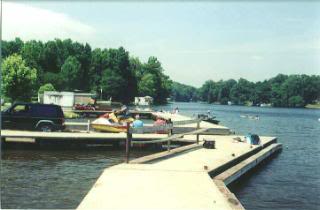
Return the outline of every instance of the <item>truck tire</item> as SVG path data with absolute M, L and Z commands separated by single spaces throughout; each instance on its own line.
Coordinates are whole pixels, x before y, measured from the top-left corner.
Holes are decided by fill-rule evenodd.
M 52 132 L 53 130 L 53 125 L 49 123 L 42 123 L 37 127 L 39 131 L 46 132 Z

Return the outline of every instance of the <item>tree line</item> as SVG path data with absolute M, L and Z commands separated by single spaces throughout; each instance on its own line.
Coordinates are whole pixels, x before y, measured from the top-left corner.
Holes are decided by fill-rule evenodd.
M 313 104 L 319 102 L 320 98 L 320 75 L 290 75 L 278 74 L 278 75 L 268 80 L 256 82 L 251 82 L 245 79 L 241 78 L 237 81 L 232 79 L 226 81 L 222 80 L 215 82 L 211 80 L 206 81 L 200 88 L 194 88 L 194 87 L 174 82 L 172 86 L 172 99 L 178 101 L 204 101 L 210 103 L 226 104 L 230 103 L 238 105 L 243 105 L 248 104 L 252 105 L 269 104 L 276 107 L 303 107 L 307 104 Z
M 172 81 L 164 72 L 160 62 L 156 57 L 150 56 L 147 62 L 141 62 L 139 58 L 130 55 L 123 47 L 103 49 L 99 48 L 92 49 L 88 43 L 84 44 L 67 39 L 63 40 L 57 39 L 45 42 L 33 40 L 24 42 L 19 38 L 11 41 L 2 41 L 2 96 L 11 101 L 30 101 L 32 97 L 47 90 L 68 91 L 78 90 L 95 93 L 100 97 L 102 91 L 102 99 L 110 99 L 127 103 L 132 102 L 135 96 L 152 96 L 156 104 L 165 103 L 169 96 L 175 101 L 202 101 L 210 103 L 226 104 L 231 103 L 239 105 L 250 104 L 254 105 L 267 104 L 278 107 L 302 107 L 319 101 L 320 87 L 320 75 L 286 75 L 280 74 L 268 80 L 252 82 L 242 78 L 237 81 L 233 79 L 216 81 L 208 80 L 199 88 Z
M 57 39 L 45 42 L 34 40 L 23 42 L 19 37 L 11 41 L 2 41 L 2 95 L 10 101 L 30 101 L 32 96 L 37 95 L 38 91 L 42 92 L 46 90 L 71 91 L 78 90 L 95 93 L 100 96 L 101 91 L 103 99 L 107 99 L 112 98 L 112 100 L 127 103 L 131 102 L 135 96 L 144 96 L 148 95 L 154 98 L 155 103 L 165 103 L 167 98 L 170 96 L 172 80 L 165 74 L 160 62 L 156 57 L 150 56 L 147 62 L 143 63 L 136 57 L 130 56 L 128 51 L 121 47 L 117 49 L 109 48 L 102 49 L 98 48 L 92 49 L 88 43 L 84 44 L 67 39 L 63 40 Z

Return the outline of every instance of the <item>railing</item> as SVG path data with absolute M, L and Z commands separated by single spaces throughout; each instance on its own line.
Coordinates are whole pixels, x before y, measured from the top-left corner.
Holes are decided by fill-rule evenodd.
M 199 137 L 200 133 L 202 133 L 208 130 L 208 128 L 206 128 L 200 129 L 200 123 L 203 119 L 192 119 L 194 120 L 177 121 L 173 122 L 163 125 L 159 126 L 147 127 L 135 128 L 130 126 L 130 123 L 127 123 L 127 128 L 126 149 L 126 163 L 129 163 L 130 150 L 131 144 L 145 144 L 160 143 L 167 142 L 167 149 L 169 153 L 171 149 L 171 141 L 176 139 L 183 138 L 185 135 L 189 135 L 196 134 L 196 141 L 198 145 L 199 143 Z M 154 133 L 155 132 L 168 133 L 168 137 L 163 139 L 158 139 L 146 141 L 132 141 L 132 134 L 150 133 Z M 195 131 L 179 134 L 174 134 L 173 136 L 173 130 L 174 126 L 179 125 L 192 124 L 196 122 L 196 129 Z
M 91 122 L 89 119 L 87 122 L 65 122 L 65 125 L 69 126 L 70 125 L 82 126 L 86 126 L 87 130 L 86 128 L 86 131 L 88 134 L 90 132 L 90 128 Z
M 147 144 L 160 143 L 167 142 L 167 149 L 169 153 L 171 149 L 171 141 L 177 139 L 182 138 L 186 135 L 196 135 L 196 143 L 199 144 L 199 137 L 200 133 L 202 133 L 208 130 L 208 128 L 206 128 L 200 129 L 200 122 L 203 120 L 200 118 L 201 119 L 196 119 L 172 122 L 167 124 L 158 126 L 146 127 L 137 128 L 131 127 L 129 122 L 127 122 L 127 126 L 126 149 L 126 163 L 129 163 L 130 149 L 131 144 Z M 156 133 L 159 132 L 164 133 L 168 133 L 168 138 L 159 139 L 144 141 L 133 141 L 132 139 L 132 135 L 135 134 L 152 133 Z M 191 132 L 188 132 L 180 134 L 174 134 L 173 136 L 173 127 L 179 125 L 193 124 L 196 123 L 196 130 Z M 91 123 L 89 119 L 87 122 L 66 122 L 65 125 L 86 126 L 86 132 L 90 133 L 90 125 Z

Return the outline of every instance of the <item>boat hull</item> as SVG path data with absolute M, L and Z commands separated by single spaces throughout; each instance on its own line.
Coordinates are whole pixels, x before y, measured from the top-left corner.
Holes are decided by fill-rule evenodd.
M 126 126 L 109 125 L 95 124 L 91 124 L 92 128 L 93 128 L 98 131 L 107 132 L 115 133 L 126 132 L 127 128 Z

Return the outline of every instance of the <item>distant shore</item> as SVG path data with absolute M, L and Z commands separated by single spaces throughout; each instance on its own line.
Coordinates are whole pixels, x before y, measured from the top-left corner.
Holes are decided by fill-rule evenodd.
M 309 104 L 305 106 L 305 108 L 316 109 L 320 109 L 320 104 Z

